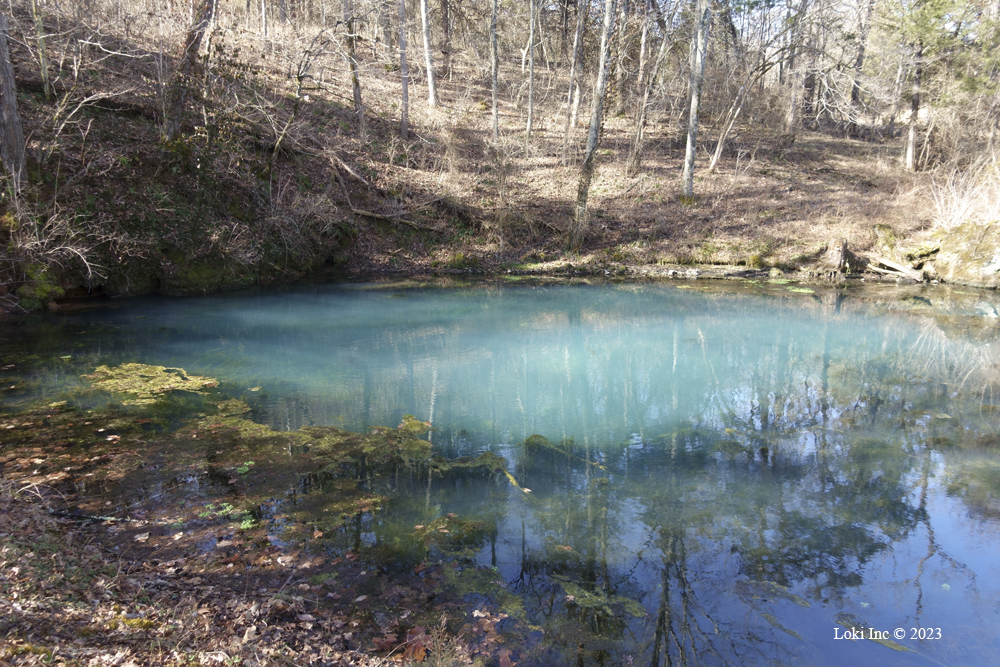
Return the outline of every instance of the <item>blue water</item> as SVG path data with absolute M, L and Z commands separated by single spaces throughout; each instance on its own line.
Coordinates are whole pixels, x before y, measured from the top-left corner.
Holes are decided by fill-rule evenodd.
M 131 361 L 177 367 L 220 379 L 227 391 L 252 405 L 254 418 L 281 431 L 328 424 L 362 432 L 373 424 L 395 426 L 406 413 L 431 422 L 434 449 L 449 457 L 492 451 L 504 458 L 517 484 L 433 478 L 429 495 L 421 484 L 391 488 L 406 520 L 425 523 L 450 511 L 491 525 L 473 558 L 481 566 L 494 567 L 505 590 L 521 597 L 527 620 L 542 630 L 530 656 L 541 664 L 631 664 L 976 665 L 997 663 L 1000 643 L 1000 409 L 996 307 L 991 296 L 922 291 L 793 292 L 788 285 L 473 285 L 460 288 L 367 285 L 323 285 L 194 299 L 140 299 L 116 302 L 114 308 L 52 317 L 0 332 L 18 353 L 43 348 L 52 356 L 71 356 L 75 369 Z M 33 386 L 53 397 L 80 379 L 66 364 L 41 364 L 32 373 Z M 838 638 L 860 625 L 885 631 L 896 646 Z M 387 539 L 394 509 L 364 537 L 371 544 Z M 533 447 L 521 444 L 535 433 L 547 440 Z

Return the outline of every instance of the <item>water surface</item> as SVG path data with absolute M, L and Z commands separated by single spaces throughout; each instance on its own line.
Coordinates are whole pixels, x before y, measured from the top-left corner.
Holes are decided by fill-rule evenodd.
M 388 508 L 364 525 L 367 546 L 391 543 L 401 528 L 452 512 L 487 526 L 467 550 L 476 565 L 496 568 L 496 582 L 522 600 L 526 622 L 538 627 L 531 659 L 547 664 L 947 664 L 995 664 L 1000 646 L 1000 486 L 997 309 L 991 297 L 935 290 L 808 294 L 782 286 L 479 285 L 457 288 L 362 285 L 325 285 L 196 299 L 135 299 L 98 312 L 55 316 L 1 332 L 8 354 L 71 357 L 74 364 L 38 363 L 33 385 L 54 398 L 78 380 L 79 368 L 132 361 L 178 367 L 215 378 L 254 407 L 254 418 L 281 431 L 326 424 L 361 431 L 375 425 L 395 426 L 407 413 L 434 424 L 427 438 L 448 458 L 490 451 L 504 458 L 514 481 L 451 475 L 399 482 L 379 490 L 394 497 Z M 850 627 L 889 631 L 882 642 L 842 639 Z

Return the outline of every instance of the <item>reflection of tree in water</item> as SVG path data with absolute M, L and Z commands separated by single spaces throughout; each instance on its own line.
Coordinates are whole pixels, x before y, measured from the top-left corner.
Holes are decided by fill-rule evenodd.
M 711 294 L 667 288 L 542 288 L 527 290 L 492 289 L 442 295 L 414 290 L 402 297 L 338 295 L 350 318 L 316 300 L 295 311 L 301 322 L 278 318 L 232 322 L 218 363 L 250 368 L 269 355 L 282 361 L 288 385 L 248 379 L 245 386 L 268 385 L 245 396 L 274 428 L 291 429 L 304 424 L 395 425 L 406 412 L 435 422 L 434 446 L 451 455 L 499 447 L 528 495 L 461 470 L 443 474 L 405 471 L 374 491 L 395 498 L 390 510 L 359 523 L 354 535 L 386 546 L 453 509 L 485 526 L 467 546 L 484 549 L 479 562 L 521 561 L 513 585 L 574 653 L 580 637 L 588 660 L 599 662 L 610 646 L 638 632 L 643 658 L 659 664 L 728 661 L 755 654 L 773 663 L 795 629 L 762 599 L 792 587 L 811 600 L 839 601 L 861 584 L 867 566 L 898 542 L 927 534 L 928 552 L 919 555 L 920 574 L 941 560 L 958 571 L 936 542 L 925 499 L 941 469 L 948 493 L 963 500 L 977 518 L 1000 516 L 1000 464 L 983 448 L 1000 444 L 1000 399 L 993 399 L 998 344 L 967 315 L 927 316 L 909 311 L 872 318 L 887 308 L 848 297 L 788 299 L 735 293 Z M 651 618 L 631 621 L 627 599 L 642 600 Z M 534 432 L 550 437 L 550 446 L 512 448 Z
M 635 448 L 594 452 L 594 458 L 610 462 L 612 479 L 604 493 L 617 501 L 609 509 L 620 516 L 630 499 L 639 499 L 645 509 L 640 516 L 648 543 L 660 557 L 657 610 L 647 655 L 653 665 L 692 663 L 709 658 L 736 663 L 753 653 L 770 662 L 796 659 L 787 635 L 802 639 L 769 610 L 760 597 L 809 602 L 788 592 L 790 586 L 809 591 L 810 600 L 838 600 L 862 584 L 863 569 L 880 553 L 909 537 L 922 522 L 930 534 L 929 554 L 949 558 L 936 547 L 924 504 L 928 468 L 927 457 L 914 458 L 926 439 L 927 422 L 912 417 L 913 407 L 941 397 L 935 383 L 896 384 L 893 375 L 884 383 L 879 375 L 900 364 L 896 352 L 866 355 L 864 339 L 852 369 L 842 353 L 831 355 L 828 332 L 822 327 L 810 350 L 777 331 L 774 347 L 761 349 L 753 360 L 738 354 L 721 354 L 729 363 L 723 374 L 711 366 L 709 353 L 681 360 L 680 364 L 701 362 L 710 381 L 700 396 L 669 397 L 670 404 L 697 403 L 701 409 L 687 411 L 689 427 L 680 428 Z M 520 463 L 546 499 L 583 508 L 600 496 L 572 476 L 587 480 L 593 467 L 572 458 L 576 453 L 591 457 L 589 445 L 580 453 L 566 445 L 565 455 L 549 450 L 524 456 Z M 537 524 L 551 542 L 567 541 L 586 551 L 594 533 L 589 524 L 574 525 L 571 508 L 565 508 L 566 522 L 559 526 L 560 510 L 536 511 Z M 608 568 L 606 559 L 601 578 L 582 566 L 571 574 L 590 586 L 602 583 L 608 593 L 638 592 L 652 583 L 629 579 L 628 567 Z M 732 572 L 721 571 L 702 556 L 690 557 L 691 544 L 697 554 L 728 544 L 738 563 Z M 733 626 L 732 615 L 718 611 L 738 599 L 756 612 L 750 630 Z M 831 369 L 831 357 L 864 379 L 857 385 L 868 393 L 850 392 Z M 567 568 L 551 558 L 534 564 L 534 576 L 564 577 Z M 915 476 L 923 481 L 924 494 L 915 499 Z M 703 351 L 712 344 L 703 335 L 698 342 Z M 884 331 L 882 341 L 894 340 L 895 332 Z M 702 326 L 685 323 L 700 335 Z M 582 403 L 593 405 L 586 392 Z M 604 389 L 587 382 L 592 391 Z

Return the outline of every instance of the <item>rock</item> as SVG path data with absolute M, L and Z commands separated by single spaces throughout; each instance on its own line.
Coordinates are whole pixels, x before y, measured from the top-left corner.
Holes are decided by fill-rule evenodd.
M 873 250 L 879 255 L 892 259 L 898 259 L 898 242 L 896 234 L 893 228 L 884 224 L 876 224 L 873 229 L 874 239 Z
M 939 251 L 934 263 L 935 274 L 944 282 L 996 289 L 1000 286 L 1000 224 L 994 223 L 985 224 L 965 223 L 953 229 L 942 237 Z

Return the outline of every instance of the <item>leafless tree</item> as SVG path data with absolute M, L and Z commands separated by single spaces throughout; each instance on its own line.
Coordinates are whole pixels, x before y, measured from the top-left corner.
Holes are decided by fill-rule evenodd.
M 611 59 L 610 55 L 611 41 L 613 37 L 617 0 L 605 0 L 598 77 L 594 92 L 590 123 L 579 180 L 574 220 L 569 232 L 568 240 L 570 249 L 577 250 L 582 246 L 588 223 L 587 203 L 594 167 L 594 161 L 603 123 L 604 106 Z

